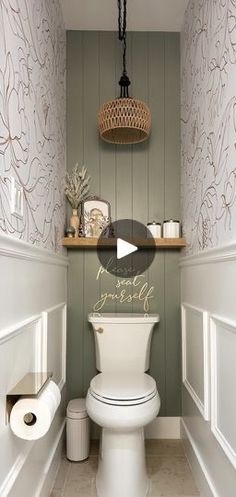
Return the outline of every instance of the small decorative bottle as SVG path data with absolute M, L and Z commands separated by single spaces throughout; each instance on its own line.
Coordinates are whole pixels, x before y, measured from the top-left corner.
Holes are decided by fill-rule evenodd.
M 79 218 L 77 209 L 73 209 L 72 211 L 72 215 L 70 219 L 70 227 L 74 228 L 75 232 L 74 236 L 77 237 L 79 236 L 79 230 L 80 220 Z

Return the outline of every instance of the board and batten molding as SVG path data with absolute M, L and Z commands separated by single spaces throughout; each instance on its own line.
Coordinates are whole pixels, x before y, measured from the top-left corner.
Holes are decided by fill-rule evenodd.
M 202 496 L 207 497 L 221 497 L 217 491 L 213 482 L 210 474 L 203 458 L 197 444 L 188 428 L 186 423 L 182 417 L 180 422 L 180 426 L 181 438 L 183 441 L 187 457 L 194 475 L 197 484 Z
M 6 329 L 4 329 L 0 338 L 0 364 L 2 369 L 5 374 L 1 374 L 1 391 L 5 392 L 5 397 L 2 398 L 1 407 L 2 412 L 6 411 L 6 393 L 21 379 L 20 374 L 23 375 L 28 372 L 28 368 L 32 369 L 36 372 L 42 371 L 43 357 L 42 338 L 43 328 L 41 315 L 35 315 Z M 0 488 L 0 495 L 7 495 L 18 476 L 34 444 L 32 443 L 22 445 L 22 449 L 16 458 L 12 466 L 2 480 Z M 19 359 L 13 374 L 10 356 L 13 357 L 15 345 L 19 353 L 25 351 L 26 357 L 21 365 Z M 2 426 L 1 429 L 6 429 L 7 425 L 10 430 L 9 421 L 6 413 L 5 418 L 5 427 Z
M 58 377 L 57 380 L 58 387 L 62 390 L 66 382 L 66 335 L 67 307 L 65 302 L 64 302 L 42 312 L 42 316 L 44 332 L 43 337 L 43 357 L 47 359 L 46 365 L 44 358 L 44 363 L 46 368 L 45 371 L 50 371 L 53 364 L 53 362 L 58 365 L 57 370 Z M 55 374 L 55 371 L 51 371 Z
M 210 420 L 206 421 L 188 389 L 183 386 L 182 393 L 182 417 L 185 428 L 184 433 L 186 446 L 198 485 L 203 495 L 208 497 L 234 496 L 236 487 L 235 454 L 236 441 L 235 424 L 235 397 L 233 393 L 236 374 L 235 360 L 236 344 L 236 315 L 235 300 L 236 258 L 235 243 L 230 243 L 216 249 L 210 249 L 205 253 L 187 257 L 187 264 L 181 264 L 181 286 L 182 302 L 190 305 L 208 313 L 209 329 L 210 403 Z M 194 354 L 194 362 L 198 361 L 198 349 Z M 206 478 L 208 482 L 208 489 L 206 489 Z M 217 345 L 214 349 L 214 339 Z M 202 329 L 199 325 L 200 334 Z
M 184 385 L 187 389 L 202 415 L 205 420 L 209 420 L 210 414 L 210 401 L 209 378 L 209 321 L 208 312 L 204 310 L 184 302 L 181 306 L 182 322 L 182 380 Z M 194 344 L 194 349 L 190 350 L 191 344 Z M 193 357 L 193 354 L 198 354 L 198 357 Z
M 223 449 L 230 461 L 236 470 L 236 428 L 235 424 L 236 414 L 236 399 L 235 395 L 236 379 L 236 364 L 235 360 L 236 338 L 236 323 L 221 316 L 211 315 L 210 320 L 211 344 L 211 430 Z
M 66 278 L 68 259 L 45 249 L 39 248 L 12 237 L 0 234 L 0 243 L 1 276 L 4 283 L 1 294 L 2 307 L 5 311 L 1 315 L 0 350 L 1 359 L 0 364 L 1 391 L 6 394 L 24 375 L 31 371 L 39 372 L 48 370 L 48 365 L 51 370 L 57 370 L 58 382 L 64 399 L 65 367 L 65 354 Z M 64 428 L 63 417 L 63 405 L 59 407 L 49 432 L 45 436 L 44 440 L 33 442 L 15 441 L 9 426 L 5 424 L 5 397 L 1 397 L 0 409 L 3 414 L 0 430 L 2 443 L 1 447 L 5 455 L 4 464 L 0 464 L 0 494 L 4 497 L 8 495 L 20 497 L 26 493 L 38 495 L 46 497 L 48 493 L 42 488 L 52 485 L 61 449 L 61 441 Z M 56 357 L 48 354 L 50 341 L 55 340 L 55 328 L 58 332 L 58 342 L 61 348 Z M 47 475 L 46 466 L 51 468 Z M 34 481 L 31 476 L 33 467 Z
M 14 484 L 29 455 L 32 448 L 32 443 L 29 443 L 23 448 L 10 469 L 6 476 L 3 480 L 0 485 L 0 493 L 1 497 L 8 497 L 12 487 Z
M 58 372 L 58 378 L 52 378 L 56 381 L 61 391 L 66 382 L 66 303 L 63 302 L 48 309 L 37 315 L 32 316 L 27 319 L 2 330 L 0 337 L 0 358 L 4 345 L 11 351 L 11 356 L 14 356 L 14 344 L 17 339 L 17 347 L 22 346 L 21 336 L 24 337 L 24 345 L 28 358 L 22 365 L 15 369 L 14 376 L 10 370 L 7 376 L 12 379 L 8 385 L 8 391 L 21 379 L 20 372 L 24 374 L 31 371 L 40 372 L 50 369 Z M 0 496 L 5 497 L 9 494 L 25 464 L 27 464 L 27 459 L 37 442 L 31 442 L 27 443 L 21 442 L 22 449 L 16 458 L 13 464 L 2 480 L 0 487 Z M 52 449 L 47 462 L 49 468 L 63 433 L 65 423 L 64 420 L 60 427 Z M 54 349 L 55 339 L 56 338 L 59 344 L 59 354 L 51 356 L 49 344 L 51 339 L 53 341 L 52 345 Z M 0 363 L 3 368 L 8 364 L 8 368 L 12 368 L 8 358 L 5 365 L 3 357 Z M 50 318 L 53 314 L 57 316 L 56 322 L 50 321 Z M 39 487 L 44 485 L 44 477 L 42 475 Z M 61 330 L 60 337 L 55 337 L 55 333 L 58 335 L 58 330 Z M 9 421 L 6 414 L 6 424 L 9 428 Z M 2 390 L 6 389 L 5 382 L 1 386 Z M 30 347 L 33 343 L 33 349 Z M 40 495 L 39 490 L 37 495 Z

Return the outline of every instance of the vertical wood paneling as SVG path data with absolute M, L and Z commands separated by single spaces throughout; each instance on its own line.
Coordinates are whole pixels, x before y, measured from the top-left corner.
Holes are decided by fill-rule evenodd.
M 121 146 L 115 146 L 116 164 L 116 213 L 117 219 L 132 219 L 133 217 L 133 145 Z M 122 53 L 121 44 L 117 42 L 116 45 L 116 71 L 115 69 L 116 86 L 115 95 L 119 96 L 120 89 L 118 82 L 122 73 Z M 132 34 L 128 33 L 127 60 L 127 66 L 129 78 L 132 79 Z M 120 302 L 116 302 L 116 312 L 132 311 L 132 304 L 125 304 L 125 308 Z M 118 281 L 116 278 L 116 285 Z M 117 289 L 119 294 L 121 292 Z
M 70 254 L 70 264 L 68 270 L 68 320 L 67 343 L 67 376 L 69 379 L 67 386 L 68 397 L 71 398 L 78 396 L 83 391 L 84 377 L 84 316 L 81 310 L 84 306 L 84 263 L 85 253 L 83 252 Z M 84 160 L 84 128 L 83 124 L 84 110 L 84 83 L 82 75 L 84 64 L 83 41 L 83 34 L 78 31 L 67 33 L 67 167 L 69 171 L 76 163 L 83 164 Z M 68 205 L 68 219 L 71 214 L 71 210 Z
M 116 67 L 117 33 L 104 32 L 100 32 L 100 45 L 99 64 L 100 72 L 99 87 L 100 105 L 107 100 L 112 100 L 117 89 L 117 82 L 115 78 Z M 101 197 L 109 201 L 112 207 L 112 220 L 116 220 L 116 155 L 114 152 L 114 147 L 107 146 L 107 144 L 100 140 L 100 169 L 101 173 L 100 177 L 101 187 Z M 100 288 L 101 294 L 105 292 L 112 293 L 114 292 L 114 278 L 109 274 L 103 274 L 100 280 Z M 110 301 L 107 307 L 107 312 L 115 312 L 116 308 L 116 305 L 114 301 Z
M 82 310 L 84 307 L 84 279 L 83 275 L 84 269 L 84 256 L 82 253 L 78 254 L 75 252 L 70 254 L 70 262 L 68 270 L 68 315 L 67 338 L 67 376 L 68 380 L 67 385 L 67 390 L 69 398 L 75 397 L 83 391 L 84 377 L 83 379 L 84 371 L 84 319 Z
M 111 101 L 114 97 L 114 92 L 116 88 L 115 73 L 116 35 L 108 32 L 101 32 L 99 36 L 99 46 L 100 50 L 99 55 L 99 106 L 107 99 Z M 110 202 L 113 207 L 113 217 L 117 216 L 114 210 L 116 195 L 116 158 L 114 152 L 114 147 L 110 147 L 101 140 L 99 144 L 100 150 L 100 178 L 101 196 Z M 96 115 L 92 117 L 96 119 Z
M 165 182 L 164 158 L 165 150 L 165 131 L 164 127 L 165 111 L 165 102 L 164 97 L 165 93 L 164 42 L 164 35 L 161 33 L 149 33 L 148 38 L 149 47 L 148 58 L 149 99 L 149 104 L 152 111 L 152 131 L 147 150 L 149 163 L 149 186 L 148 190 L 149 210 L 149 220 L 158 219 L 163 220 L 164 212 Z
M 148 33 L 148 81 L 149 103 L 152 113 L 152 132 L 147 151 L 148 157 L 148 217 L 149 221 L 156 220 L 162 220 L 164 215 L 165 182 L 164 159 L 164 145 L 165 141 L 164 130 L 164 114 L 165 110 L 164 106 L 165 84 L 164 35 L 161 33 Z M 151 367 L 150 371 L 154 378 L 158 379 L 158 387 L 162 401 L 160 415 L 166 415 L 166 378 L 165 355 L 165 309 L 164 290 L 165 286 L 164 271 L 164 253 L 157 251 L 155 260 L 149 271 L 149 285 L 155 286 L 155 301 L 152 302 L 152 312 L 158 312 L 160 315 L 160 323 L 155 329 L 153 336 L 151 355 Z
M 133 151 L 132 186 L 133 190 L 132 199 L 133 204 L 132 208 L 133 212 L 133 218 L 145 224 L 148 222 L 148 152 L 148 141 L 134 146 L 133 147 Z M 131 92 L 136 98 L 147 102 L 149 97 L 148 86 L 148 35 L 145 33 L 132 33 L 132 83 Z
M 98 139 L 96 116 L 100 104 L 117 96 L 119 92 L 118 81 L 121 74 L 121 48 L 118 43 L 116 33 L 104 32 L 68 32 L 68 66 L 67 70 L 68 108 L 68 160 L 73 161 L 82 156 L 93 178 L 93 192 L 100 195 L 111 202 L 113 220 L 124 218 L 133 218 L 145 223 L 153 219 L 162 221 L 166 215 L 179 216 L 178 170 L 179 166 L 178 117 L 179 95 L 179 61 L 177 56 L 179 48 L 178 35 L 158 33 L 129 33 L 127 66 L 131 84 L 131 95 L 149 102 L 152 113 L 152 135 L 149 141 L 141 145 L 123 147 L 109 145 Z M 159 250 L 151 267 L 142 278 L 155 287 L 154 298 L 150 304 L 150 312 L 159 312 L 161 321 L 154 331 L 151 355 L 151 366 L 150 373 L 156 378 L 162 400 L 161 415 L 178 415 L 180 402 L 180 380 L 178 376 L 178 365 L 180 361 L 179 338 L 179 317 L 178 313 L 179 293 L 178 254 L 165 255 Z M 95 373 L 95 361 L 93 336 L 87 321 L 87 314 L 93 310 L 93 306 L 102 292 L 115 292 L 117 279 L 109 274 L 96 281 L 96 276 L 99 265 L 96 252 L 69 252 L 70 264 L 68 283 L 69 287 L 68 372 L 69 395 L 85 395 L 91 378 Z M 104 311 L 143 312 L 142 303 L 122 304 L 111 302 L 104 307 Z M 76 65 L 81 60 L 81 66 Z
M 180 158 L 180 106 L 179 102 L 180 86 L 180 79 L 179 75 L 180 59 L 179 46 L 178 44 L 179 36 L 176 32 L 171 34 L 165 33 L 165 123 L 164 127 L 165 131 L 165 191 L 164 218 L 174 218 L 179 219 L 179 209 L 180 195 L 179 191 L 180 179 L 180 172 L 179 168 Z M 169 251 L 164 254 L 165 261 L 164 266 L 165 294 L 164 296 L 165 302 L 165 317 L 166 331 L 165 335 L 166 345 L 165 363 L 166 367 L 166 410 L 170 416 L 175 414 L 177 409 L 180 413 L 181 405 L 181 392 L 180 388 L 181 376 L 181 363 L 180 359 L 181 339 L 180 326 L 179 275 L 178 262 L 179 254 L 173 251 Z
M 116 214 L 118 219 L 132 218 L 133 213 L 132 210 L 132 172 L 133 150 L 133 146 L 129 145 L 127 146 L 117 146 L 114 148 L 116 155 L 116 165 L 117 169 L 116 182 L 117 180 L 116 189 L 116 200 L 117 210 Z M 118 84 L 122 71 L 121 60 L 121 48 L 119 43 L 117 41 L 116 48 L 116 69 L 115 73 L 116 79 L 116 84 L 115 95 L 119 95 L 120 88 Z M 131 42 L 127 47 L 127 68 L 129 68 L 129 77 L 132 78 L 131 69 L 131 50 L 132 36 L 128 35 Z
M 83 75 L 84 81 L 84 136 L 85 162 L 88 168 L 92 178 L 91 187 L 95 194 L 100 194 L 100 181 L 101 169 L 99 139 L 97 131 L 96 115 L 99 108 L 100 98 L 100 82 L 99 78 L 100 70 L 100 36 L 98 32 L 87 32 L 83 33 L 84 67 Z M 95 251 L 85 251 L 84 274 L 84 304 L 83 308 L 84 320 L 84 357 L 83 388 L 83 395 L 86 395 L 87 388 L 91 379 L 96 374 L 95 364 L 94 339 L 92 331 L 90 326 L 88 326 L 87 319 L 88 314 L 92 311 L 91 305 L 98 300 L 100 293 L 100 281 L 96 281 L 96 274 L 98 270 L 99 262 Z
M 99 33 L 95 32 L 83 32 L 84 69 L 82 75 L 84 83 L 84 95 L 83 93 L 84 107 L 83 125 L 84 129 L 84 161 L 90 172 L 92 177 L 91 187 L 94 191 L 99 193 L 100 185 L 100 154 L 99 139 L 97 131 L 96 115 L 99 108 L 99 38 Z
M 85 396 L 91 379 L 96 374 L 95 361 L 95 353 L 94 340 L 92 328 L 87 321 L 87 316 L 92 310 L 93 303 L 97 302 L 100 292 L 100 282 L 95 280 L 99 265 L 99 262 L 95 252 L 91 251 L 87 251 L 84 266 L 84 303 L 83 308 L 80 308 L 80 312 L 83 313 L 84 321 L 84 329 L 83 370 L 83 388 L 82 395 Z

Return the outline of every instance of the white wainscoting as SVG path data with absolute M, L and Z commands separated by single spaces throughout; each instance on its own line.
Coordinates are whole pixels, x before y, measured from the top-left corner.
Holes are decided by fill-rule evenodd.
M 186 440 L 190 462 L 202 495 L 218 497 L 234 497 L 236 486 L 235 456 L 236 446 L 236 399 L 235 395 L 236 379 L 236 307 L 235 303 L 236 289 L 236 243 L 231 243 L 225 247 L 209 250 L 195 256 L 183 257 L 180 263 L 181 271 L 181 298 L 183 305 L 183 380 L 184 384 L 182 393 L 183 419 L 182 417 L 183 436 Z M 198 366 L 202 369 L 202 373 L 198 372 Z M 209 387 L 207 400 L 207 383 Z
M 46 361 L 45 370 L 53 372 L 53 379 L 58 385 L 61 390 L 65 384 L 66 378 L 66 305 L 65 302 L 57 305 L 43 312 L 44 334 L 44 351 L 43 355 Z
M 212 380 L 211 391 L 211 407 L 212 411 L 211 420 L 211 428 L 213 433 L 222 447 L 225 453 L 235 468 L 236 470 L 236 322 L 232 322 L 221 317 L 217 316 L 211 316 L 210 322 L 211 336 L 211 376 Z
M 209 338 L 208 313 L 202 309 L 200 309 L 187 303 L 183 303 L 181 307 L 182 321 L 182 381 L 198 408 L 205 420 L 209 420 L 209 413 L 210 409 L 209 402 Z
M 3 329 L 0 338 L 0 368 L 1 372 L 0 377 L 0 392 L 6 393 L 12 389 L 28 372 L 33 372 L 42 371 L 43 356 L 42 339 L 43 332 L 42 319 L 41 314 L 30 318 L 22 322 L 16 324 L 8 329 Z M 0 431 L 6 423 L 7 418 L 6 413 L 6 396 L 5 401 L 0 403 Z
M 65 393 L 64 385 L 66 380 L 65 372 L 66 360 L 66 310 L 67 288 L 67 258 L 59 256 L 0 234 L 0 267 L 1 275 L 0 298 L 1 309 L 0 316 L 0 476 L 0 497 L 49 497 L 50 491 L 58 464 L 64 427 L 65 413 L 64 397 Z M 28 371 L 45 371 L 49 369 L 54 373 L 53 378 L 58 384 L 62 391 L 62 404 L 58 409 L 49 432 L 41 439 L 35 442 L 28 442 L 17 438 L 12 432 L 9 425 L 6 421 L 6 394 Z

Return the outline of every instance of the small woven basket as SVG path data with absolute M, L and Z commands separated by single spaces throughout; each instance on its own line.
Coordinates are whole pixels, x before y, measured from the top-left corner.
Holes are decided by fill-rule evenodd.
M 130 98 L 118 98 L 116 99 L 105 103 L 101 108 L 98 115 L 98 125 L 100 136 L 104 141 L 115 144 L 135 144 L 146 140 L 150 134 L 151 124 L 151 114 L 147 105 L 143 102 L 139 100 Z

